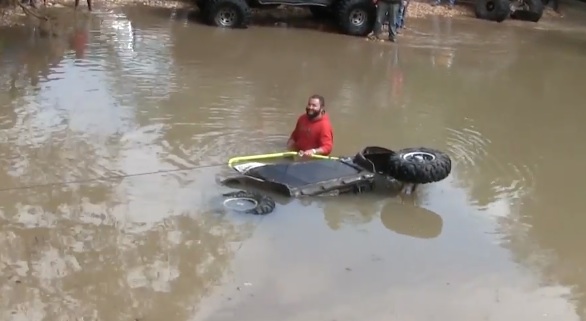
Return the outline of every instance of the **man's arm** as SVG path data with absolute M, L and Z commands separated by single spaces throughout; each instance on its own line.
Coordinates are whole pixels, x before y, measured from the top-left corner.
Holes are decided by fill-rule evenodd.
M 289 138 L 287 142 L 287 150 L 292 151 L 296 151 L 297 147 L 296 149 L 295 140 L 293 138 Z
M 319 141 L 320 141 L 320 147 L 315 150 L 316 155 L 317 154 L 324 155 L 329 155 L 331 152 L 333 148 L 333 131 L 331 126 L 329 123 L 323 127 L 321 133 Z
M 296 123 L 295 127 L 290 136 L 287 142 L 287 149 L 291 151 L 296 151 L 297 149 L 295 145 L 296 144 L 298 128 L 299 126 L 299 118 Z

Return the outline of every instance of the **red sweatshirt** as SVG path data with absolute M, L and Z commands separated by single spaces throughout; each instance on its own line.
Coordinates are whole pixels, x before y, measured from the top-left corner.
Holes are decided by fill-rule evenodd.
M 295 142 L 295 146 L 298 151 L 303 150 L 303 151 L 312 149 L 323 148 L 323 155 L 328 155 L 331 153 L 333 146 L 333 131 L 328 114 L 323 114 L 323 116 L 316 120 L 310 120 L 305 113 L 299 117 L 295 128 L 290 137 Z

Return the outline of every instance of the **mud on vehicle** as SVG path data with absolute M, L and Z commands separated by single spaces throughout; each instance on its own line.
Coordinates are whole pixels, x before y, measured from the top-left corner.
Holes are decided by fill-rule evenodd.
M 214 26 L 226 28 L 245 28 L 249 25 L 251 17 L 251 8 L 273 8 L 280 5 L 303 7 L 308 7 L 316 18 L 333 18 L 342 33 L 355 36 L 367 36 L 373 29 L 376 16 L 376 8 L 372 0 L 195 0 L 206 23 Z
M 263 159 L 263 155 L 244 157 L 238 157 L 230 160 L 229 164 L 239 175 L 222 180 L 224 185 L 236 182 L 253 187 L 271 191 L 285 196 L 294 197 L 329 195 L 329 196 L 350 193 L 362 193 L 372 191 L 375 186 L 375 178 L 381 176 L 395 181 L 397 185 L 410 184 L 416 185 L 437 182 L 447 178 L 451 172 L 451 159 L 446 153 L 430 148 L 406 148 L 396 152 L 382 147 L 371 146 L 358 153 L 353 157 L 330 157 L 320 156 L 316 159 L 271 163 L 249 161 L 256 159 Z M 257 192 L 238 191 L 223 195 L 231 198 L 227 201 L 237 203 L 245 200 L 254 205 L 245 212 L 262 215 L 271 213 L 276 204 L 268 197 Z
M 475 16 L 480 19 L 498 22 L 506 20 L 509 16 L 513 19 L 534 22 L 538 22 L 542 17 L 545 6 L 543 0 L 475 0 L 474 5 Z

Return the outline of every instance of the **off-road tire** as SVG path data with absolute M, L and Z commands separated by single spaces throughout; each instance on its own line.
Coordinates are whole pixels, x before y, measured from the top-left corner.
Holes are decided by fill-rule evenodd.
M 422 148 L 409 148 L 401 150 L 391 156 L 389 166 L 390 176 L 403 183 L 422 184 L 437 182 L 447 178 L 451 172 L 451 160 L 448 155 L 440 151 L 434 149 L 421 147 Z M 432 155 L 434 159 L 420 159 L 410 156 L 414 153 Z
M 475 0 L 474 8 L 476 17 L 480 19 L 498 22 L 500 23 L 508 18 L 511 12 L 509 0 Z
M 261 215 L 265 215 L 270 213 L 274 210 L 276 205 L 274 200 L 270 197 L 257 192 L 255 192 L 240 190 L 240 191 L 225 193 L 221 196 L 232 198 L 248 198 L 253 199 L 257 202 L 257 206 L 254 208 L 244 212 L 248 214 Z
M 251 12 L 250 8 L 245 0 L 207 0 L 207 3 L 204 7 L 204 17 L 209 24 L 214 26 L 228 28 L 245 28 L 249 25 L 251 17 Z M 221 11 L 225 9 L 233 9 L 236 15 L 234 22 L 229 25 L 221 23 L 220 18 Z
M 527 8 L 527 10 L 520 9 L 516 10 L 511 13 L 511 18 L 517 20 L 527 21 L 532 22 L 538 22 L 541 18 L 543 14 L 544 10 L 544 4 L 542 0 L 523 0 L 523 6 Z
M 335 8 L 336 22 L 343 33 L 350 35 L 363 37 L 368 35 L 373 29 L 376 17 L 376 7 L 372 0 L 340 0 Z M 362 23 L 358 25 L 352 22 L 352 14 L 355 9 L 362 10 L 365 15 Z

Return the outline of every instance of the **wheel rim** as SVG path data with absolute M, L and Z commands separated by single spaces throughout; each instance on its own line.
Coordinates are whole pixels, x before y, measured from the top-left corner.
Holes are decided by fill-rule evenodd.
M 239 212 L 243 212 L 254 209 L 258 206 L 258 202 L 254 199 L 252 198 L 239 197 L 235 198 L 229 198 L 225 200 L 224 200 L 223 204 L 225 208 L 235 211 Z
M 232 8 L 223 8 L 218 11 L 218 12 L 216 16 L 216 20 L 217 24 L 223 27 L 231 27 L 236 23 L 237 19 L 237 15 L 236 11 Z
M 427 161 L 432 161 L 436 159 L 435 155 L 425 152 L 411 152 L 403 155 L 403 159 L 408 160 Z
M 367 14 L 365 10 L 361 9 L 355 9 L 350 12 L 349 18 L 350 22 L 353 26 L 361 26 L 366 22 L 367 18 Z

